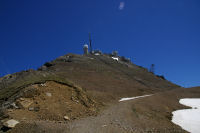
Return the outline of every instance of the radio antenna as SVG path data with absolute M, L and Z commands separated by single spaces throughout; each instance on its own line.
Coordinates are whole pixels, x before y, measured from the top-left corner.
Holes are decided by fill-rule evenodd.
M 92 42 L 91 37 L 91 33 L 89 31 L 89 41 L 90 53 L 92 53 Z

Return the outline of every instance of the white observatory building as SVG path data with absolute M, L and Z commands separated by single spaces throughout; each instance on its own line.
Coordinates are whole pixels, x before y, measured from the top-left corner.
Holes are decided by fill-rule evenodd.
M 88 45 L 86 43 L 83 47 L 84 53 L 84 55 L 88 55 Z

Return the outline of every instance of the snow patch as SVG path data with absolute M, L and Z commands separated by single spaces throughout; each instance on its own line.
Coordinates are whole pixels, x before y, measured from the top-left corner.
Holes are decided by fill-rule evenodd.
M 180 126 L 185 130 L 192 133 L 199 133 L 200 129 L 200 98 L 184 98 L 186 99 L 181 99 L 180 98 L 179 103 L 187 106 L 192 107 L 192 109 L 187 109 L 179 110 L 172 112 L 173 116 L 172 118 L 172 122 Z
M 188 106 L 193 108 L 197 108 L 200 109 L 200 98 L 183 98 L 185 99 L 180 99 L 179 103 L 184 104 L 182 105 Z
M 124 101 L 131 100 L 144 97 L 153 96 L 151 95 L 144 95 L 142 96 L 133 97 L 125 98 L 121 98 L 119 101 L 119 102 Z
M 119 58 L 117 57 L 112 57 L 113 60 L 117 60 L 118 62 Z

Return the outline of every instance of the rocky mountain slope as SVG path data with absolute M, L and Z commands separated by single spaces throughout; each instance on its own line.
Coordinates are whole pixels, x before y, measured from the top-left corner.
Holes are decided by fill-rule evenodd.
M 49 62 L 47 62 L 37 70 L 29 70 L 8 75 L 0 78 L 0 98 L 1 110 L 0 114 L 3 125 L 8 119 L 15 119 L 20 122 L 15 129 L 9 130 L 2 125 L 2 131 L 17 132 L 27 132 L 24 127 L 30 126 L 29 131 L 33 132 L 44 129 L 47 133 L 51 127 L 56 129 L 51 132 L 80 132 L 81 130 L 74 129 L 74 124 L 93 122 L 100 123 L 92 126 L 95 127 L 90 132 L 94 131 L 99 125 L 106 122 L 115 123 L 113 119 L 115 118 L 119 121 L 124 121 L 123 118 L 128 120 L 120 125 L 125 129 L 119 130 L 118 131 L 119 125 L 115 128 L 107 123 L 105 127 L 106 132 L 124 131 L 128 132 L 133 130 L 132 126 L 128 127 L 123 125 L 131 125 L 136 122 L 135 127 L 142 129 L 137 132 L 150 128 L 160 128 L 172 125 L 170 121 L 170 111 L 180 107 L 177 103 L 173 106 L 173 102 L 177 102 L 177 98 L 187 94 L 185 89 L 166 80 L 162 77 L 154 75 L 144 68 L 131 63 L 128 59 L 119 56 L 115 57 L 107 54 L 99 55 L 83 55 L 67 54 Z M 145 99 L 155 103 L 156 104 L 148 104 L 148 101 L 144 102 L 140 104 L 129 102 L 119 104 L 118 100 L 123 97 L 130 97 L 144 95 L 147 94 L 157 94 Z M 165 93 L 170 94 L 171 100 L 167 101 Z M 197 93 L 188 93 L 193 97 Z M 149 119 L 151 120 L 151 124 L 147 124 Z M 163 106 L 161 101 L 167 104 Z M 158 124 L 158 120 L 164 124 Z M 98 121 L 92 120 L 100 118 Z M 99 132 L 103 132 L 99 128 Z M 156 108 L 155 111 L 151 108 Z M 88 130 L 84 132 L 89 132 L 89 127 Z M 124 110 L 120 108 L 127 108 Z M 165 109 L 164 113 L 161 112 Z M 183 94 L 181 90 L 184 90 Z
M 50 62 L 47 62 L 36 71 L 34 70 L 29 70 L 7 75 L 0 79 L 0 101 L 3 102 L 8 100 L 23 88 L 31 84 L 40 83 L 52 80 L 69 84 L 75 84 L 87 89 L 88 93 L 92 94 L 93 93 L 96 98 L 102 99 L 102 94 L 105 99 L 105 95 L 108 95 L 105 100 L 111 100 L 120 97 L 130 95 L 130 96 L 156 92 L 170 90 L 180 86 L 174 84 L 155 75 L 151 73 L 146 69 L 131 63 L 124 58 L 120 57 L 118 61 L 113 59 L 110 55 L 89 55 L 85 56 L 83 55 L 67 54 L 56 59 Z

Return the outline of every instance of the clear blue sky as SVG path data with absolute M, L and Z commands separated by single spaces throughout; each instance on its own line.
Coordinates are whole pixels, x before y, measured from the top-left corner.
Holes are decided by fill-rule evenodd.
M 69 53 L 75 53 L 82 54 L 82 48 L 83 44 L 88 42 L 88 32 L 92 33 L 94 48 L 102 50 L 104 52 L 110 52 L 113 50 L 118 50 L 119 54 L 130 58 L 136 64 L 148 68 L 154 62 L 156 74 L 164 75 L 169 80 L 184 87 L 195 86 L 200 86 L 200 0 L 0 0 L 0 76 L 10 73 L 12 73 L 31 68 L 35 69 L 42 65 L 44 62 L 52 60 L 59 56 Z

